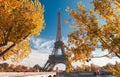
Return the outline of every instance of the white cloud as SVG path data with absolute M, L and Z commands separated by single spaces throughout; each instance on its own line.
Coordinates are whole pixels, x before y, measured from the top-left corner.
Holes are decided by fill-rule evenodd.
M 39 37 L 35 37 L 31 39 L 30 38 L 31 44 L 30 45 L 32 48 L 34 50 L 41 53 L 46 53 L 51 54 L 53 49 L 55 40 L 51 40 L 45 39 Z M 63 40 L 64 44 L 67 44 L 67 39 L 63 37 Z
M 116 58 L 117 59 L 113 58 L 112 59 L 105 57 L 101 58 L 94 58 L 89 62 L 92 63 L 93 63 L 97 65 L 102 66 L 106 65 L 108 63 L 115 64 L 117 62 L 115 61 L 120 62 L 120 59 L 116 57 Z
M 105 50 L 103 51 L 99 48 L 97 49 L 91 53 L 95 56 L 102 56 L 108 54 L 108 50 Z
M 31 45 L 32 49 L 38 52 L 43 53 L 49 53 L 49 55 L 52 51 L 54 46 L 54 40 L 50 40 L 44 39 L 37 37 L 35 37 L 31 39 Z
M 23 64 L 27 66 L 35 66 L 33 65 L 38 64 L 42 67 L 43 67 L 43 66 L 46 62 L 48 59 L 49 54 L 45 54 L 37 52 L 36 53 L 33 49 L 33 52 L 28 56 L 30 57 L 25 59 L 19 64 Z

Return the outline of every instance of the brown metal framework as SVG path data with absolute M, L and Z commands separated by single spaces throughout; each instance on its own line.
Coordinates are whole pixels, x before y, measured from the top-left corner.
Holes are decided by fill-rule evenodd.
M 55 41 L 53 50 L 51 55 L 49 55 L 49 58 L 43 68 L 44 71 L 52 71 L 55 65 L 59 63 L 62 63 L 66 65 L 67 58 L 66 57 L 65 51 L 63 47 L 64 44 L 62 40 L 61 27 L 61 14 L 62 13 L 58 12 L 58 23 L 57 32 L 56 41 Z M 62 54 L 60 55 L 58 55 L 58 50 L 61 50 Z

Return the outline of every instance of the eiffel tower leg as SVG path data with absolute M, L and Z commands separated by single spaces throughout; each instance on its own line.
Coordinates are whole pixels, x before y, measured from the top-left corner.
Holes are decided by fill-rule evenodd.
M 49 63 L 48 62 L 44 68 L 44 71 L 52 71 L 55 65 L 56 64 Z
M 63 48 L 61 48 L 62 54 L 63 55 L 65 55 L 65 52 Z
M 48 70 L 51 64 L 50 63 L 46 66 L 45 71 L 49 71 Z
M 55 65 L 56 64 L 51 64 L 48 69 L 48 71 L 52 71 Z
M 58 53 L 58 49 L 54 48 L 52 54 L 52 55 L 56 55 Z
M 49 59 L 44 66 L 43 68 L 43 72 L 44 70 L 45 72 L 50 65 Z
M 67 70 L 68 69 L 68 65 L 66 64 L 65 63 L 66 67 L 65 70 Z

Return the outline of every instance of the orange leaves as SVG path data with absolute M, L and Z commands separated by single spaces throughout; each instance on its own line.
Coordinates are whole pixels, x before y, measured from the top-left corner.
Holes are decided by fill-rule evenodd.
M 9 52 L 5 54 L 4 59 L 4 60 L 8 60 L 10 57 L 10 56 L 14 54 L 12 51 L 9 51 Z
M 72 10 L 70 13 L 70 15 L 77 19 L 79 19 L 79 15 L 76 13 L 74 13 L 76 12 Z
M 0 2 L 3 2 L 5 0 L 0 0 Z
M 120 6 L 120 1 L 118 0 L 92 0 L 93 8 L 95 9 L 86 10 L 84 5 L 83 4 L 79 4 L 75 10 L 70 10 L 70 14 L 73 18 L 73 22 L 74 22 L 71 27 L 74 31 L 73 32 L 69 34 L 68 41 L 69 44 L 66 50 L 69 52 L 70 56 L 68 56 L 69 59 L 71 63 L 73 62 L 80 61 L 85 63 L 86 59 L 92 58 L 91 57 L 91 52 L 93 52 L 100 44 L 100 48 L 104 50 L 107 49 L 109 53 L 114 53 L 119 55 L 115 55 L 119 57 L 120 57 L 120 23 L 120 10 L 119 12 Z M 115 76 L 119 76 L 120 69 L 114 69 L 113 73 L 114 73 Z M 119 68 L 118 66 L 117 68 Z
M 4 55 L 5 59 L 10 59 L 11 57 L 11 55 L 14 60 L 15 61 L 19 61 L 23 59 L 29 55 L 31 51 L 30 50 L 28 37 L 36 35 L 39 35 L 42 30 L 44 27 L 44 9 L 40 2 L 38 1 L 40 0 L 33 0 L 35 1 L 31 0 L 2 0 L 2 2 L 0 2 L 0 26 L 1 24 L 0 29 L 0 45 L 5 44 L 7 47 L 0 46 L 2 47 L 0 48 L 4 50 L 0 52 L 4 52 L 5 49 L 9 48 L 10 45 L 7 44 L 10 43 L 17 45 L 12 49 L 8 50 L 9 52 Z
M 70 44 L 69 48 L 65 49 L 67 50 L 67 53 L 71 54 L 69 57 L 70 61 L 76 62 L 77 61 L 82 61 L 82 62 L 86 61 L 86 60 L 89 56 L 93 50 L 94 49 L 89 46 L 90 44 L 87 43 L 87 38 L 83 36 L 80 38 L 78 36 L 79 33 L 78 32 L 74 32 L 70 34 L 69 37 L 69 44 Z M 70 52 L 69 53 L 69 51 L 70 51 Z
M 120 72 L 119 74 L 120 70 L 120 65 L 117 61 L 115 67 L 115 68 L 110 67 L 110 71 L 111 70 L 113 75 L 119 77 L 120 77 Z
M 13 69 L 15 68 L 15 65 L 14 64 L 10 64 L 10 68 Z
M 76 28 L 75 26 L 70 26 L 70 29 L 71 27 L 74 31 Z
M 120 3 L 119 2 L 115 0 L 116 1 L 114 1 L 116 5 L 116 9 L 119 10 L 120 10 Z
M 94 11 L 92 10 L 89 11 L 90 15 L 94 15 Z
M 20 62 L 22 60 L 27 57 L 28 57 L 31 52 L 31 48 L 29 46 L 29 40 L 25 40 L 23 41 L 19 44 L 15 46 L 12 50 L 13 53 L 15 53 L 11 56 L 11 60 L 14 61 Z
M 114 7 L 115 6 L 114 1 L 108 0 L 109 1 L 103 0 L 96 0 L 98 1 L 93 1 L 94 9 L 95 11 L 103 17 L 107 19 L 111 19 L 109 20 L 113 19 L 114 15 L 114 14 L 116 10 Z

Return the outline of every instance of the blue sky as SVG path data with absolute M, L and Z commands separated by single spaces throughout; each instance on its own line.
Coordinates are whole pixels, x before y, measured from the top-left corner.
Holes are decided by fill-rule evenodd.
M 55 39 L 56 37 L 57 23 L 58 23 L 57 18 L 58 20 L 57 14 L 59 10 L 60 10 L 62 14 L 61 18 L 62 22 L 61 21 L 62 27 L 62 33 L 63 37 L 67 37 L 67 35 L 73 30 L 71 29 L 70 28 L 67 24 L 64 24 L 64 20 L 66 19 L 70 19 L 72 17 L 69 15 L 70 14 L 65 11 L 66 7 L 67 6 L 68 6 L 73 9 L 75 9 L 77 5 L 77 2 L 81 1 L 86 7 L 88 10 L 88 8 L 91 9 L 92 7 L 90 5 L 90 0 L 40 0 L 40 1 L 44 6 L 45 12 L 44 14 L 45 18 L 45 22 L 46 26 L 44 30 L 41 32 L 40 36 L 41 38 L 50 39 Z
M 61 18 L 62 30 L 63 37 L 67 37 L 67 35 L 70 31 L 70 30 L 69 26 L 65 25 L 64 23 L 64 19 L 66 19 L 70 17 L 68 13 L 66 12 L 65 11 L 66 6 L 68 5 L 69 6 L 74 5 L 75 8 L 75 5 L 78 0 L 40 0 L 40 2 L 44 5 L 45 13 L 44 12 L 45 18 L 45 22 L 46 26 L 44 30 L 41 32 L 40 37 L 43 38 L 51 39 L 55 39 L 56 37 L 57 23 L 58 23 L 57 18 L 58 20 L 57 14 L 60 9 L 62 16 Z
M 40 37 L 42 38 L 51 39 L 55 39 L 56 37 L 57 23 L 58 23 L 57 18 L 58 18 L 57 15 L 58 11 L 60 10 L 62 14 L 61 18 L 62 22 L 61 21 L 62 27 L 62 33 L 63 37 L 67 37 L 67 36 L 71 31 L 70 27 L 68 25 L 64 24 L 64 20 L 67 19 L 71 18 L 69 14 L 69 12 L 68 14 L 65 10 L 67 5 L 68 6 L 71 8 L 75 8 L 77 6 L 77 2 L 80 1 L 81 1 L 85 4 L 88 9 L 89 7 L 89 2 L 88 1 L 90 0 L 84 0 L 86 1 L 82 0 L 40 0 L 40 2 L 44 5 L 45 13 L 44 12 L 45 18 L 45 22 L 46 26 L 44 30 L 41 32 Z

